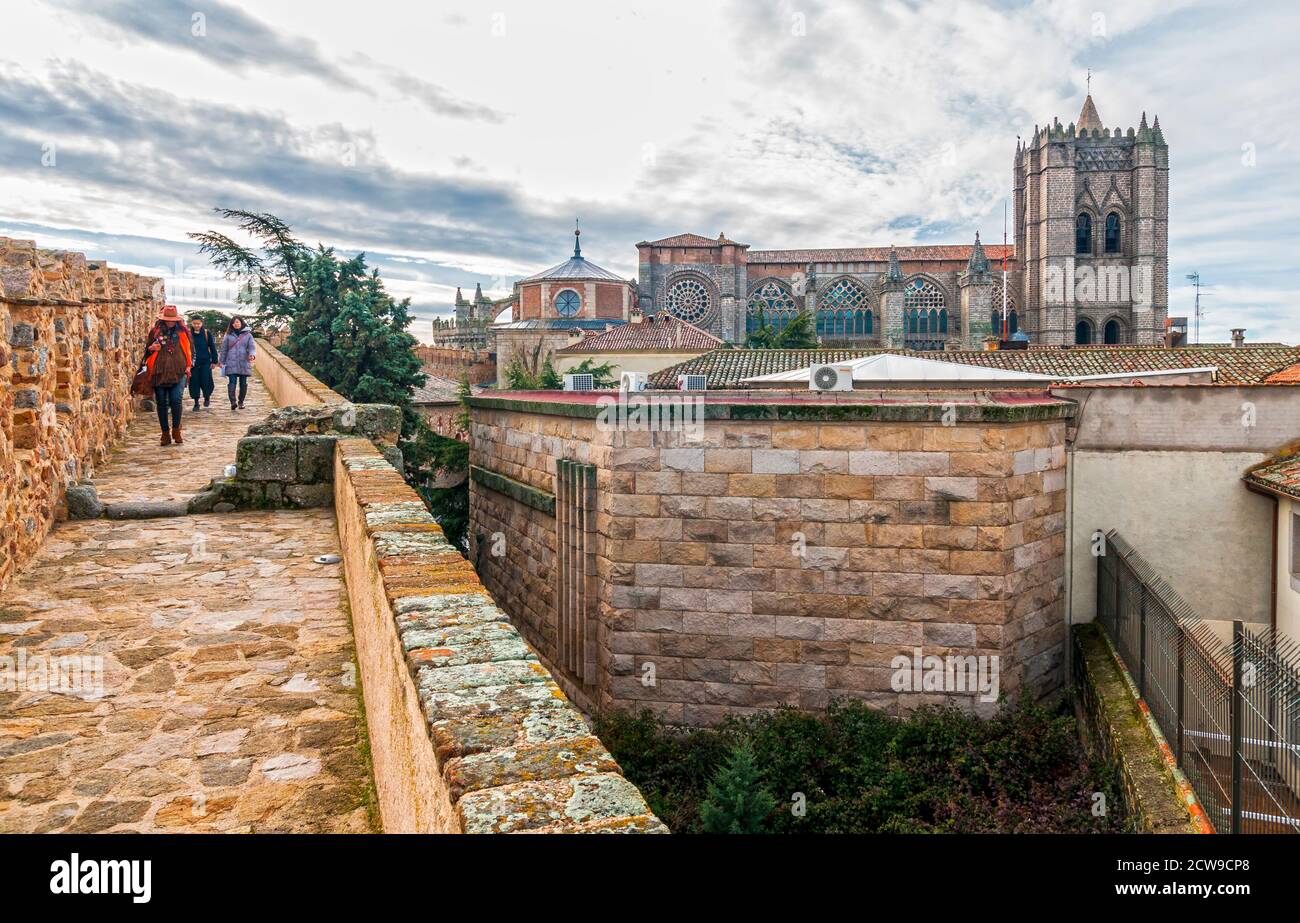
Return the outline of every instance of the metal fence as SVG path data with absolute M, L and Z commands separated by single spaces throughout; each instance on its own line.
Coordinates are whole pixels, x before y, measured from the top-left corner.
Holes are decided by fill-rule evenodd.
M 1224 833 L 1300 833 L 1300 650 L 1299 644 L 1267 627 L 1238 621 L 1213 622 L 1200 620 L 1192 609 L 1114 529 L 1106 535 L 1098 557 L 1097 618 L 1113 642 L 1217 831 Z

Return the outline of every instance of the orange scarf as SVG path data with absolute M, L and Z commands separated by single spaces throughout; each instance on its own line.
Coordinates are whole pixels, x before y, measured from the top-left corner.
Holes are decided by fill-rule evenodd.
M 189 330 L 182 325 L 179 334 L 180 345 L 185 359 L 186 375 L 193 366 L 193 348 Z M 164 333 L 161 322 L 156 322 L 148 337 L 148 344 L 152 345 Z M 161 350 L 156 350 L 147 353 L 145 362 L 152 377 L 156 357 Z

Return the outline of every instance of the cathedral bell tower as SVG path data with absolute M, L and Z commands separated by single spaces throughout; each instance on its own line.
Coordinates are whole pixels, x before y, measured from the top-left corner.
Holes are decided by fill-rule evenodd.
M 1089 92 L 1075 124 L 1036 127 L 1030 142 L 1017 145 L 1014 167 L 1016 255 L 1023 269 L 1022 288 L 1025 306 L 1020 323 L 1036 344 L 1158 344 L 1162 341 L 1168 294 L 1168 150 L 1157 117 L 1150 126 L 1144 112 L 1137 128 L 1106 128 Z

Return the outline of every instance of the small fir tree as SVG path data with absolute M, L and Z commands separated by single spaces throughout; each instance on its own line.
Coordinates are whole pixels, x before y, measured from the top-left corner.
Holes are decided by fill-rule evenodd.
M 720 767 L 709 786 L 706 800 L 701 806 L 702 827 L 706 833 L 727 834 L 751 834 L 764 832 L 766 819 L 775 806 L 775 799 L 763 786 L 750 743 L 746 738 L 733 748 L 726 763 Z

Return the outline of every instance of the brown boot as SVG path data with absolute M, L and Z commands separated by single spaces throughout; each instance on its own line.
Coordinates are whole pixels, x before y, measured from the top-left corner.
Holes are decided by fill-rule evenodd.
M 172 444 L 172 439 L 171 434 L 167 431 L 163 431 L 161 434 L 160 446 L 168 446 Z
M 177 426 L 172 429 L 171 434 L 172 440 L 175 444 L 179 445 L 183 444 L 183 441 L 181 427 Z

